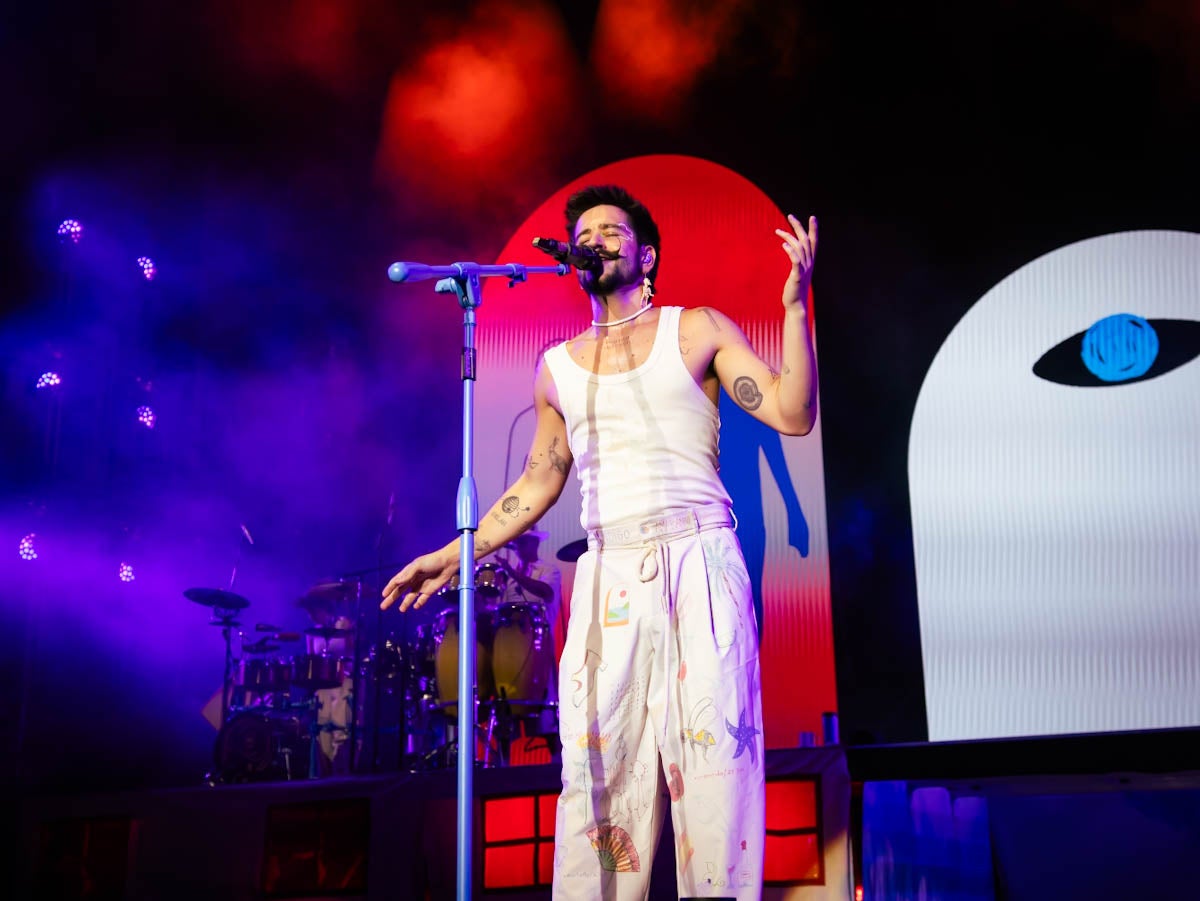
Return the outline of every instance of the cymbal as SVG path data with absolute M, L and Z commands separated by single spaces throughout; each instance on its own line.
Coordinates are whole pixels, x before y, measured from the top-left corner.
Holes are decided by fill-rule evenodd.
M 347 604 L 356 598 L 358 593 L 358 584 L 354 582 L 333 582 L 318 584 L 309 589 L 297 602 L 297 606 L 306 609 L 322 609 L 342 604 Z
M 280 646 L 271 642 L 268 639 L 264 638 L 251 643 L 244 643 L 242 646 L 242 652 L 250 654 L 265 653 L 278 650 Z
M 206 588 L 188 588 L 183 593 L 186 598 L 194 602 L 219 609 L 228 610 L 240 610 L 250 606 L 250 602 L 245 598 L 232 592 L 220 589 Z
M 319 626 L 310 628 L 305 630 L 304 634 L 316 637 L 322 637 L 327 639 L 350 635 L 353 633 L 353 629 L 340 628 L 325 626 Z
M 581 538 L 566 544 L 557 551 L 556 556 L 560 561 L 571 563 L 576 562 L 588 549 L 587 538 Z

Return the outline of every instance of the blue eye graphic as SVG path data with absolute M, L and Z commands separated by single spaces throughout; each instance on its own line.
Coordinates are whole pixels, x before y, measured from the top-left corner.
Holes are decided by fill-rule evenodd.
M 1124 313 L 1106 317 L 1093 324 L 1083 335 L 1081 357 L 1084 364 L 1093 375 L 1106 382 L 1125 382 L 1139 377 L 1147 373 L 1159 354 L 1159 340 L 1156 332 L 1150 323 L 1138 316 Z
M 1143 381 L 1163 375 L 1189 362 L 1200 355 L 1200 322 L 1192 320 L 1150 320 L 1128 313 L 1119 313 L 1099 319 L 1084 331 L 1071 336 L 1047 351 L 1033 366 L 1034 375 L 1051 382 L 1074 387 L 1114 387 Z

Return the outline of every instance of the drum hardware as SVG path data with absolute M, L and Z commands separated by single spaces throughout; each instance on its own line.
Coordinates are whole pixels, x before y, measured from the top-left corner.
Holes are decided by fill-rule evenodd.
M 307 778 L 328 775 L 329 733 L 335 734 L 336 769 L 349 760 L 353 772 L 397 768 L 418 771 L 455 767 L 458 750 L 458 630 L 457 585 L 448 585 L 436 594 L 445 604 L 396 621 L 394 631 L 385 630 L 383 614 L 361 609 L 361 585 L 334 581 L 314 586 L 296 603 L 314 616 L 311 628 L 287 633 L 274 623 L 260 623 L 243 639 L 235 659 L 233 642 L 227 638 L 225 702 L 214 757 L 214 780 L 222 782 L 304 778 L 304 753 L 308 757 Z M 527 734 L 536 717 L 557 705 L 547 700 L 554 670 L 553 636 L 541 601 L 503 602 L 512 579 L 500 563 L 483 563 L 476 568 L 476 690 L 473 738 L 478 766 L 506 766 L 512 742 Z M 189 589 L 188 599 L 214 608 L 214 624 L 231 633 L 250 601 L 222 589 Z M 309 638 L 308 653 L 295 653 L 284 643 Z
M 250 603 L 247 599 L 228 590 L 199 587 L 186 589 L 183 593 L 185 598 L 199 604 L 212 608 L 212 618 L 208 624 L 221 627 L 224 646 L 224 662 L 222 683 L 221 714 L 220 725 L 224 727 L 228 719 L 233 683 L 234 660 L 232 648 L 232 629 L 241 625 L 236 619 L 237 612 L 248 608 Z
M 485 607 L 490 603 L 503 596 L 507 588 L 508 576 L 501 564 L 496 562 L 477 563 L 475 570 L 475 588 L 477 599 Z M 447 583 L 435 593 L 434 597 L 445 604 L 457 607 L 457 597 L 459 589 L 459 574 L 454 572 Z
M 236 611 L 244 609 L 250 606 L 250 602 L 245 598 L 230 591 L 210 588 L 190 588 L 183 592 L 184 596 L 193 602 L 224 611 Z
M 311 747 L 315 742 L 311 730 L 305 730 L 299 716 L 291 712 L 256 709 L 235 711 L 221 730 L 214 748 L 214 769 L 208 776 L 209 783 L 238 783 L 279 779 L 292 780 L 296 777 L 293 768 L 293 757 L 304 752 L 303 743 L 309 742 L 310 772 L 313 765 Z
M 341 685 L 349 672 L 352 662 L 349 658 L 319 653 L 298 655 L 292 658 L 293 668 L 290 680 L 293 684 L 312 691 L 335 688 Z
M 242 653 L 254 654 L 267 653 L 274 651 L 279 650 L 280 645 L 272 643 L 269 637 L 264 637 L 255 642 L 242 644 Z

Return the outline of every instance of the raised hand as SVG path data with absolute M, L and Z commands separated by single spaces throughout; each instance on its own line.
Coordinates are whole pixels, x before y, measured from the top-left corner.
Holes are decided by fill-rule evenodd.
M 809 291 L 818 243 L 818 224 L 815 216 L 809 216 L 807 232 L 797 217 L 789 214 L 787 218 L 793 230 L 776 229 L 776 234 L 783 239 L 782 247 L 792 263 L 792 269 L 784 288 L 783 297 L 783 304 L 786 309 L 806 304 Z

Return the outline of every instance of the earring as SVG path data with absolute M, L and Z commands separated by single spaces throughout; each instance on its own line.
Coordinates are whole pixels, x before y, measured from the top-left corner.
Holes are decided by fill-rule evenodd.
M 643 305 L 649 304 L 654 294 L 653 286 L 648 275 L 644 277 L 643 284 L 643 294 L 642 301 Z

